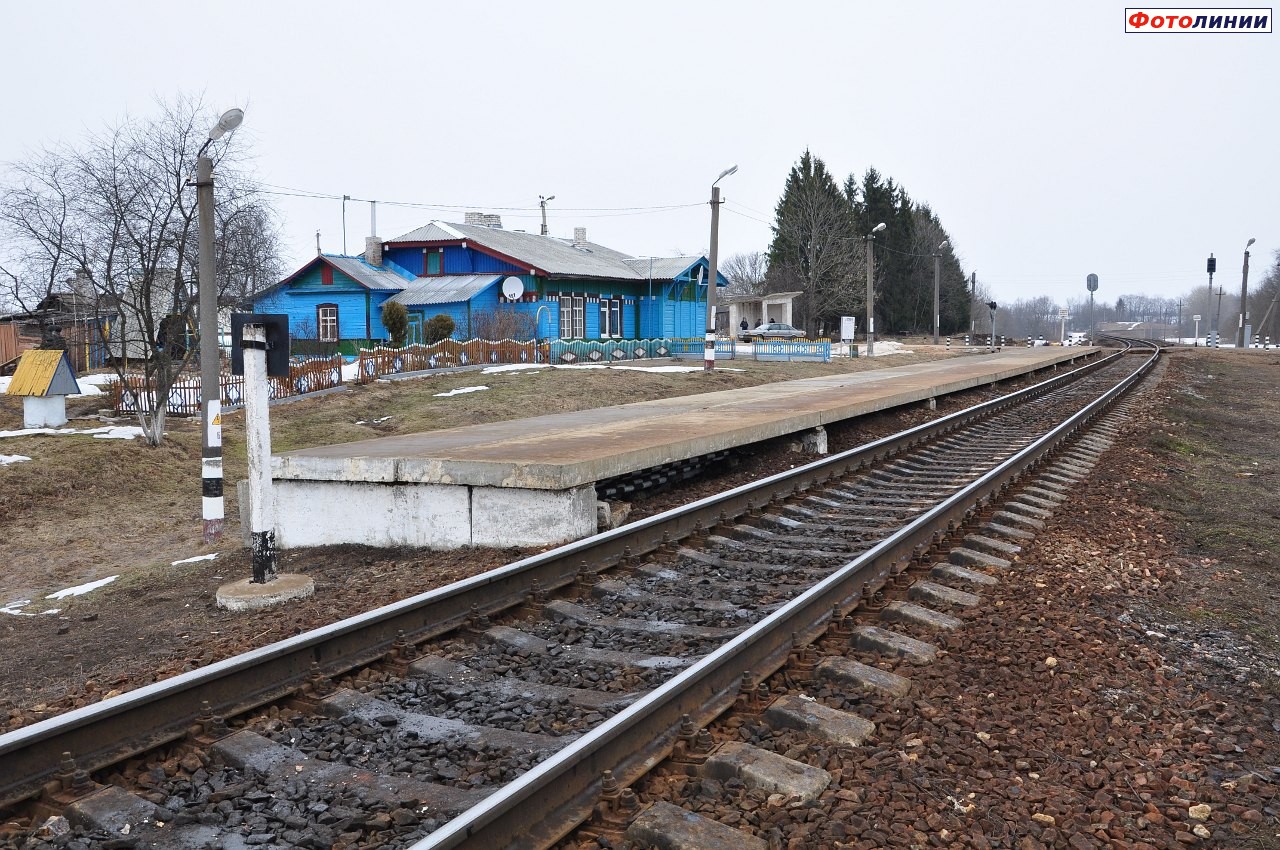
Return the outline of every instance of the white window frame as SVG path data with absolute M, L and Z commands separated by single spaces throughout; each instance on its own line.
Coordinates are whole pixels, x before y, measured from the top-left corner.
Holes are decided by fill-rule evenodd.
M 319 342 L 338 342 L 340 337 L 339 328 L 339 310 L 336 304 L 317 305 L 317 337 Z

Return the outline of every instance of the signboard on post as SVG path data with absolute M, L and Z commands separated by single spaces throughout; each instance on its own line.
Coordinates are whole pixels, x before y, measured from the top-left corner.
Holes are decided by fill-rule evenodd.
M 856 317 L 850 316 L 842 316 L 840 320 L 840 333 L 842 342 L 850 342 L 854 340 L 856 335 Z

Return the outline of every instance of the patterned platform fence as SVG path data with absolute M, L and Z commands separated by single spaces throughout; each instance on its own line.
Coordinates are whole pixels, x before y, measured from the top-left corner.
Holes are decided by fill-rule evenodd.
M 753 358 L 759 361 L 790 361 L 831 362 L 831 343 L 826 341 L 771 340 L 753 344 Z
M 701 359 L 705 351 L 705 342 L 701 338 L 624 340 L 555 340 L 550 343 L 550 363 L 564 365 L 599 363 L 628 362 L 696 356 Z M 723 339 L 716 341 L 716 360 L 734 359 L 736 352 L 733 340 Z
M 273 399 L 303 395 L 342 385 L 342 357 L 336 355 L 329 358 L 314 358 L 292 362 L 290 366 L 290 376 L 269 377 L 269 397 Z M 110 385 L 111 405 L 121 413 L 154 410 L 156 391 L 145 375 L 127 375 L 124 383 L 117 381 Z M 198 416 L 201 411 L 201 383 L 198 376 L 180 377 L 168 390 L 168 414 Z M 243 403 L 244 376 L 222 372 L 219 380 L 221 401 L 226 406 L 237 406 Z
M 361 349 L 358 354 L 358 370 L 355 383 L 368 383 L 387 375 L 471 365 L 547 362 L 547 343 L 506 339 L 498 341 L 482 340 L 460 341 L 449 339 L 428 345 L 416 344 L 397 349 L 383 348 Z

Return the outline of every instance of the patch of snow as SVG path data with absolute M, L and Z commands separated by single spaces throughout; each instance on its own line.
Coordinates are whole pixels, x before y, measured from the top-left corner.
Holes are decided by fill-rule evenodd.
M 31 461 L 31 457 L 20 455 L 6 455 L 0 454 L 0 466 L 22 462 Z
M 10 431 L 0 431 L 0 438 L 36 435 L 67 435 L 84 434 L 91 435 L 98 439 L 130 439 L 144 436 L 142 428 L 138 426 L 105 426 L 101 427 L 81 430 L 73 428 L 33 428 Z
M 184 559 L 171 562 L 171 566 L 204 561 L 210 561 L 216 559 L 219 553 L 214 552 L 209 554 Z
M 487 367 L 482 370 L 480 374 L 494 374 L 508 372 L 536 370 L 549 368 L 549 364 L 527 363 L 514 363 Z
M 436 397 L 448 397 L 456 395 L 465 394 L 490 389 L 486 386 L 467 386 L 444 392 L 433 394 Z
M 6 604 L 0 607 L 0 614 L 7 614 L 17 616 L 24 616 L 33 617 L 39 614 L 48 615 L 55 615 L 61 612 L 61 609 L 50 609 L 36 613 L 20 610 L 32 602 L 28 599 L 20 599 Z
M 106 578 L 58 591 L 45 597 L 47 599 L 52 599 L 56 600 L 74 596 L 82 595 L 104 586 L 116 580 L 119 575 L 113 575 Z
M 341 367 L 341 376 L 344 383 L 354 381 L 359 375 L 359 371 L 360 365 L 358 360 L 353 361 L 345 364 Z

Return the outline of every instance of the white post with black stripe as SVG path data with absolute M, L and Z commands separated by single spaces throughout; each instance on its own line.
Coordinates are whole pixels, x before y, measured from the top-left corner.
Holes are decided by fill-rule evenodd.
M 269 419 L 269 393 L 267 369 L 267 342 L 265 326 L 258 324 L 245 324 L 243 330 L 245 423 L 250 503 L 249 509 L 252 555 L 253 583 L 260 585 L 277 579 L 277 550 L 275 538 L 274 500 L 272 495 L 270 426 Z

